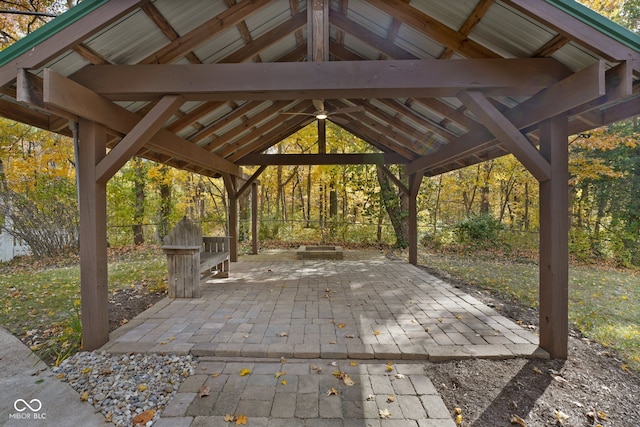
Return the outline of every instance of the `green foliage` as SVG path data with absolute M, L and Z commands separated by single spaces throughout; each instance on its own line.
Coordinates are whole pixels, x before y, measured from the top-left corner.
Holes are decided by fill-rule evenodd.
M 491 247 L 496 246 L 500 243 L 499 238 L 499 233 L 503 226 L 496 219 L 489 215 L 477 215 L 468 218 L 457 224 L 454 229 L 460 243 L 466 244 L 470 244 L 481 247 Z

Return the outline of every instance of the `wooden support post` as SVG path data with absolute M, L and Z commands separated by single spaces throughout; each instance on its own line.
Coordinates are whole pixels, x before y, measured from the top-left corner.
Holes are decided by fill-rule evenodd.
M 423 177 L 423 172 L 417 172 L 417 173 L 409 175 L 409 210 L 408 214 L 409 230 L 409 263 L 417 266 L 417 245 L 418 239 L 417 216 L 417 197 Z
M 79 184 L 80 232 L 81 296 L 82 348 L 88 351 L 99 348 L 109 340 L 108 289 L 106 220 L 106 182 L 97 182 L 96 165 L 106 156 L 106 147 L 107 135 L 104 127 L 88 120 L 80 119 L 79 124 L 78 164 Z
M 225 174 L 223 177 L 229 200 L 228 213 L 228 225 L 230 240 L 230 262 L 237 262 L 238 256 L 238 200 L 236 186 L 236 176 Z
M 251 204 L 252 226 L 252 254 L 257 255 L 258 253 L 258 184 L 254 181 L 251 186 Z
M 540 127 L 540 153 L 551 165 L 551 179 L 540 183 L 540 204 L 539 309 L 540 347 L 548 352 L 552 358 L 566 359 L 568 355 L 568 233 L 569 229 L 568 208 L 568 122 L 566 117 L 562 116 L 545 120 Z

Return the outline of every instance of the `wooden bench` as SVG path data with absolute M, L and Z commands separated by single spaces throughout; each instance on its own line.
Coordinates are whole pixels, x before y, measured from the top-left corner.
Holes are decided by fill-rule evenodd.
M 205 277 L 215 272 L 217 277 L 228 277 L 229 267 L 229 237 L 202 237 L 200 227 L 185 217 L 176 225 L 164 239 L 165 244 L 162 248 L 167 258 L 168 268 L 168 293 L 170 298 L 200 298 L 200 280 Z

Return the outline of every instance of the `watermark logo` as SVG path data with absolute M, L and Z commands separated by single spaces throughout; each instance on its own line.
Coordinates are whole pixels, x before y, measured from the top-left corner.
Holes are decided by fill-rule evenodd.
M 9 419 L 21 419 L 46 420 L 46 413 L 40 412 L 42 408 L 42 402 L 38 399 L 32 399 L 28 402 L 24 399 L 18 398 L 20 399 L 15 400 L 14 405 L 15 413 L 9 414 Z

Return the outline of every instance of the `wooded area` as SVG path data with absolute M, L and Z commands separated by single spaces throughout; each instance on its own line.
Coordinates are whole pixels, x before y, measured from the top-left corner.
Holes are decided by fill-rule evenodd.
M 331 242 L 380 243 L 402 247 L 406 246 L 406 202 L 397 184 L 403 185 L 402 165 L 384 166 L 371 165 L 302 166 L 268 166 L 260 177 L 259 206 L 259 239 L 304 242 Z M 570 141 L 572 253 L 582 260 L 595 259 L 610 260 L 621 266 L 640 265 L 640 247 L 637 237 L 640 230 L 640 203 L 635 195 L 640 191 L 640 149 L 637 138 L 639 124 L 637 118 L 586 134 L 573 136 Z M 512 155 L 424 180 L 419 197 L 419 234 L 423 243 L 433 245 L 479 244 L 534 248 L 536 243 L 538 226 L 538 186 L 535 180 Z M 75 165 L 73 140 L 4 120 L 0 124 L 0 185 L 3 215 L 11 215 L 14 236 L 27 242 L 38 256 L 53 255 L 77 248 L 77 197 L 75 191 Z M 109 241 L 112 246 L 160 242 L 172 225 L 185 215 L 201 223 L 206 234 L 225 234 L 227 204 L 222 179 L 214 179 L 176 170 L 147 160 L 136 159 L 129 162 L 108 184 Z M 328 124 L 327 129 L 327 151 L 333 153 L 351 153 L 367 151 L 367 144 L 338 127 Z M 274 147 L 272 151 L 308 153 L 317 151 L 317 127 L 313 124 Z M 240 201 L 240 241 L 250 241 L 250 191 Z

